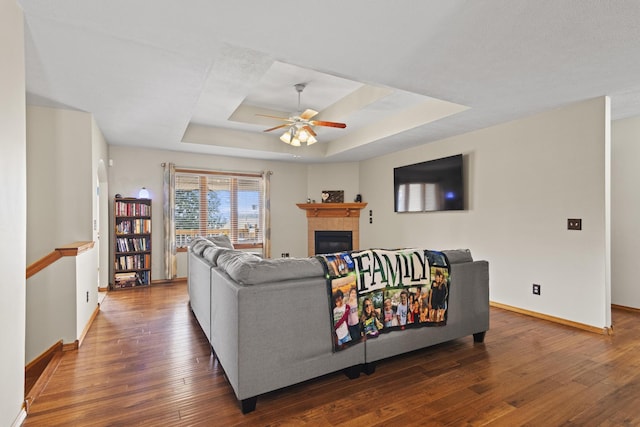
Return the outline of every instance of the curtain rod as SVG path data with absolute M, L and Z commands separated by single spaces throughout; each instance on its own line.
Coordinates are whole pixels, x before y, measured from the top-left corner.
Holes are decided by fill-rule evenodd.
M 236 171 L 230 171 L 218 170 L 187 167 L 182 167 L 174 166 L 176 172 L 199 173 L 203 173 L 215 175 L 232 175 L 239 176 L 260 177 L 264 175 L 273 175 L 273 171 L 269 170 L 258 172 Z M 160 166 L 164 167 L 168 164 L 166 162 L 162 162 Z

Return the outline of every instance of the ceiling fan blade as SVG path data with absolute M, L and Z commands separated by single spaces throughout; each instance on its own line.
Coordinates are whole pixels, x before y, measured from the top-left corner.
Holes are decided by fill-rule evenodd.
M 317 121 L 313 120 L 308 122 L 314 126 L 322 126 L 340 128 L 346 128 L 346 124 L 342 123 L 325 121 Z
M 300 116 L 301 119 L 306 120 L 307 120 L 318 114 L 318 112 L 314 110 L 310 109 L 306 109 Z
M 309 125 L 304 125 L 302 128 L 306 130 L 309 134 L 315 137 L 317 135 Z
M 261 114 L 256 114 L 256 116 L 271 118 L 283 121 L 292 122 L 294 122 L 295 121 L 289 118 L 285 118 L 276 116 Z
M 269 132 L 278 129 L 283 128 L 291 125 L 287 124 L 283 124 L 265 130 L 262 132 Z

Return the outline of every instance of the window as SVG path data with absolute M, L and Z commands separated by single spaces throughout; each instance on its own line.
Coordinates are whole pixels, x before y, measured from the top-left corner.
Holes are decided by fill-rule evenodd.
M 197 236 L 206 237 L 217 234 L 227 234 L 236 248 L 263 248 L 264 210 L 264 188 L 262 175 L 176 170 L 175 181 L 175 239 L 177 248 L 185 248 L 192 239 Z

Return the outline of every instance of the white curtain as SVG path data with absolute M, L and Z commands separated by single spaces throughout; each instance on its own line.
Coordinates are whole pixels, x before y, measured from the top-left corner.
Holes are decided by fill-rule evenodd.
M 270 219 L 271 215 L 270 206 L 270 177 L 273 172 L 271 171 L 264 171 L 262 175 L 263 176 L 264 194 L 264 220 L 263 231 L 264 229 L 263 238 L 263 256 L 266 258 L 271 258 L 271 234 Z
M 164 251 L 165 273 L 165 277 L 168 281 L 177 277 L 177 263 L 175 237 L 175 164 L 171 163 L 162 163 L 164 169 L 163 178 L 164 183 L 163 187 L 164 235 Z

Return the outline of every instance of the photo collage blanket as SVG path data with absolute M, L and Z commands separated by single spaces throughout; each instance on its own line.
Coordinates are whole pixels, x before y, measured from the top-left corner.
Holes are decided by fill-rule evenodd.
M 317 255 L 325 269 L 330 310 L 330 324 L 335 352 L 369 339 L 374 339 L 381 334 L 405 330 L 411 328 L 441 326 L 446 325 L 448 299 L 450 287 L 450 265 L 445 253 L 423 249 L 371 249 L 360 251 L 352 251 L 321 255 Z

